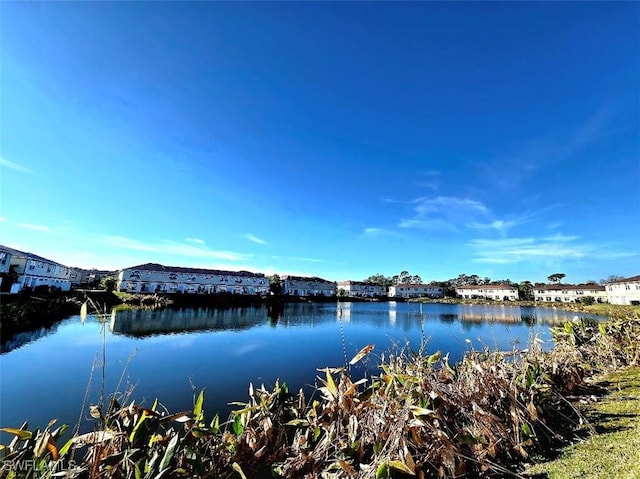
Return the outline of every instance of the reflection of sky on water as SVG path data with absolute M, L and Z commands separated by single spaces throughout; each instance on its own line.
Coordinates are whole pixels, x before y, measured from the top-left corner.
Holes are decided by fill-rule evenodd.
M 574 318 L 575 314 L 549 308 L 541 309 L 514 307 L 369 302 L 330 304 L 294 303 L 277 310 L 264 307 L 228 309 L 136 310 L 117 311 L 106 323 L 106 391 L 113 391 L 131 355 L 136 352 L 124 375 L 125 383 L 137 384 L 134 397 L 149 404 L 157 397 L 172 411 L 192 408 L 192 383 L 198 388 L 206 387 L 207 412 L 219 411 L 226 415 L 229 402 L 246 400 L 249 382 L 271 386 L 277 378 L 288 383 L 292 390 L 314 383 L 318 368 L 345 365 L 341 336 L 342 327 L 348 360 L 367 344 L 375 344 L 375 350 L 365 363 L 369 371 L 374 371 L 381 355 L 395 344 L 402 348 L 407 343 L 416 351 L 425 337 L 427 351 L 449 352 L 452 360 L 458 360 L 467 348 L 494 347 L 510 350 L 517 341 L 523 347 L 534 333 L 551 346 L 548 325 Z M 32 425 L 44 425 L 53 417 L 76 424 L 93 362 L 102 345 L 102 324 L 93 316 L 83 324 L 77 315 L 62 322 L 44 337 L 42 332 L 35 333 L 31 340 L 22 338 L 23 346 L 0 356 L 0 426 L 16 426 L 28 417 Z M 98 402 L 100 371 L 98 367 L 91 389 L 90 402 Z M 354 374 L 363 374 L 360 368 Z

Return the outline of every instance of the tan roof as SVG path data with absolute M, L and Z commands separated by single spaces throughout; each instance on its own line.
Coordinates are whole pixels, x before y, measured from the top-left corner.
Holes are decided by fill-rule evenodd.
M 632 282 L 640 282 L 640 275 L 636 275 L 638 276 L 635 276 L 627 278 L 620 280 L 607 283 L 608 284 L 614 284 Z
M 558 284 L 556 285 L 548 285 L 534 286 L 535 290 L 551 291 L 566 290 L 586 290 L 605 291 L 605 287 L 597 284 L 581 284 L 577 285 L 567 284 Z
M 322 282 L 334 284 L 334 282 L 329 281 L 325 279 L 317 277 L 308 277 L 294 276 L 288 275 L 290 276 L 285 276 L 281 277 L 282 280 L 297 281 L 318 282 Z
M 337 284 L 340 285 L 345 285 L 349 284 L 351 285 L 372 286 L 377 286 L 384 287 L 378 283 L 362 281 L 356 281 L 348 280 L 346 281 L 338 281 Z
M 392 285 L 395 287 L 405 287 L 424 288 L 438 288 L 443 289 L 439 286 L 437 286 L 425 284 L 421 284 L 401 283 L 403 284 Z
M 484 285 L 471 285 L 457 286 L 456 289 L 469 289 L 473 290 L 488 289 L 511 290 L 517 290 L 517 287 L 513 286 L 498 284 L 488 284 Z
M 122 269 L 125 270 L 150 271 L 180 273 L 186 273 L 224 275 L 231 275 L 249 277 L 264 277 L 264 273 L 256 273 L 245 271 L 229 271 L 209 269 L 184 267 L 168 266 L 155 263 L 147 263 L 145 264 Z

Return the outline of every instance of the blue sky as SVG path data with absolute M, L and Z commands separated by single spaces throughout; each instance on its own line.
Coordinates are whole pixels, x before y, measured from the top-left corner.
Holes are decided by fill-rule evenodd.
M 0 160 L 0 242 L 78 267 L 118 268 L 148 262 L 176 265 L 319 275 L 333 280 L 360 279 L 376 273 L 391 275 L 405 269 L 428 280 L 443 280 L 465 273 L 500 279 L 544 281 L 550 273 L 565 272 L 567 282 L 640 274 L 640 6 L 637 2 L 439 3 L 301 3 L 3 2 L 0 6 L 1 35 Z

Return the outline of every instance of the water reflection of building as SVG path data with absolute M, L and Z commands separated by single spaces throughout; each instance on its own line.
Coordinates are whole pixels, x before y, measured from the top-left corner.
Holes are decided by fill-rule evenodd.
M 553 326 L 559 325 L 576 317 L 575 313 L 565 311 L 553 308 L 540 308 L 513 306 L 495 305 L 459 305 L 456 312 L 457 316 L 461 321 L 478 323 L 489 322 L 494 322 L 511 324 L 524 322 L 528 324 L 543 324 Z M 455 315 L 441 315 L 441 321 L 451 322 Z
M 351 320 L 351 309 L 352 303 L 348 302 L 344 302 L 346 303 L 338 303 L 337 310 L 337 319 L 346 322 L 350 322 Z
M 391 325 L 395 325 L 397 321 L 397 304 L 395 301 L 391 301 L 387 304 L 389 304 L 389 322 Z
M 522 321 L 522 312 L 520 307 L 506 307 L 486 305 L 461 305 L 457 313 L 460 320 L 466 322 L 489 322 L 512 323 L 518 323 Z
M 25 345 L 47 336 L 51 334 L 57 330 L 58 323 L 56 323 L 50 327 L 41 327 L 33 331 L 18 332 L 8 337 L 6 335 L 1 338 L 0 345 L 0 354 L 3 354 L 19 348 Z
M 172 309 L 153 310 L 147 309 L 132 309 L 117 311 L 112 316 L 110 328 L 113 333 L 134 336 L 144 336 L 158 334 L 211 330 L 236 330 L 245 329 L 264 324 L 268 321 L 267 308 L 252 308 L 217 309 L 211 308 L 195 308 L 178 310 Z
M 168 334 L 195 331 L 241 330 L 266 325 L 281 327 L 293 327 L 314 325 L 321 322 L 330 321 L 332 316 L 318 311 L 318 304 L 302 303 L 290 303 L 285 305 L 257 307 L 253 306 L 237 308 L 192 308 L 176 309 L 170 308 L 155 310 L 138 308 L 115 311 L 112 315 L 110 329 L 113 333 L 134 336 L 144 336 L 160 334 Z

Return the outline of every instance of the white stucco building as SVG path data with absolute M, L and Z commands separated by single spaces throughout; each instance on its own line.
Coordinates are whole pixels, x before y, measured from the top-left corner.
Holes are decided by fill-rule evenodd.
M 323 296 L 328 297 L 336 295 L 336 283 L 320 278 L 314 277 L 284 276 L 281 278 L 282 284 L 282 292 L 284 295 L 297 296 Z
M 381 297 L 386 297 L 387 292 L 385 287 L 376 283 L 356 281 L 339 281 L 337 284 L 337 289 L 339 294 L 343 290 L 345 295 L 349 297 L 366 297 L 370 298 Z
M 76 288 L 80 286 L 84 286 L 88 284 L 89 273 L 88 270 L 83 269 L 79 268 L 70 268 L 70 281 L 73 287 Z
M 263 295 L 269 293 L 269 281 L 264 274 L 245 271 L 225 271 L 208 269 L 166 266 L 153 263 L 149 263 L 124 269 L 118 273 L 117 291 L 136 293 L 183 293 L 202 294 L 227 293 L 249 295 Z
M 487 284 L 483 285 L 468 285 L 457 287 L 455 289 L 457 295 L 462 298 L 467 299 L 481 299 L 502 300 L 515 301 L 519 299 L 517 287 L 507 285 L 493 284 Z
M 442 298 L 444 295 L 444 289 L 438 286 L 423 284 L 397 284 L 389 287 L 388 296 L 394 298 L 415 298 L 419 297 L 434 298 Z
M 12 269 L 17 275 L 17 282 L 11 285 L 10 290 L 11 293 L 17 293 L 23 291 L 33 290 L 37 287 L 46 287 L 57 290 L 65 291 L 69 291 L 71 286 L 69 278 L 70 272 L 70 268 L 53 261 L 28 252 L 24 252 L 3 246 L 0 246 L 0 254 L 4 253 L 5 264 L 0 264 L 3 273 L 6 274 Z M 2 257 L 0 256 L 0 263 L 2 263 Z
M 609 303 L 613 304 L 630 305 L 640 305 L 640 275 L 631 277 L 618 281 L 607 283 L 605 287 L 606 292 Z
M 593 297 L 595 301 L 600 303 L 608 301 L 607 294 L 604 287 L 597 284 L 581 284 L 577 285 L 565 284 L 550 284 L 534 286 L 533 290 L 535 301 L 546 302 L 580 302 L 583 297 Z

